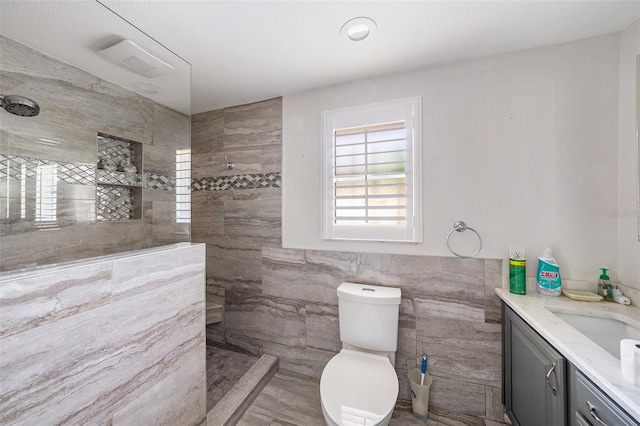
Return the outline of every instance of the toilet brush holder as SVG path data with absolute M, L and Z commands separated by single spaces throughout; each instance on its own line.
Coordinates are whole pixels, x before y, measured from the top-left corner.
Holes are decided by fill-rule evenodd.
M 428 413 L 429 393 L 430 387 L 434 378 L 426 373 L 423 384 L 421 384 L 421 372 L 419 368 L 415 368 L 408 371 L 408 376 L 411 386 L 412 408 L 414 418 L 426 421 Z

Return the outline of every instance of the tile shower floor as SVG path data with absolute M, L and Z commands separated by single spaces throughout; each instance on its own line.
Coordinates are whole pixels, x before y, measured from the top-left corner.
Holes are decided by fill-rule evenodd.
M 257 361 L 258 358 L 213 346 L 208 344 L 206 348 L 207 368 L 207 412 L 211 409 Z

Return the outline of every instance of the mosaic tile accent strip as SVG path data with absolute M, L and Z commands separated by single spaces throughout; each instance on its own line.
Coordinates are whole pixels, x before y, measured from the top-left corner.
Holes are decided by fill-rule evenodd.
M 123 186 L 108 186 L 98 185 L 96 191 L 96 217 L 98 221 L 110 221 L 127 220 L 133 218 L 133 206 L 132 202 L 133 196 L 131 189 Z
M 99 169 L 94 165 L 81 163 L 68 163 L 3 154 L 0 154 L 0 179 L 7 178 L 17 180 L 25 179 L 30 180 L 36 180 L 38 166 L 49 165 L 57 165 L 56 172 L 58 181 L 71 184 L 92 185 L 98 184 L 111 185 L 121 185 L 147 188 L 148 189 L 173 191 L 176 187 L 176 176 L 167 176 L 153 173 L 137 174 L 130 174 L 122 172 Z
M 99 184 L 120 185 L 143 187 L 143 175 L 136 174 L 132 174 L 121 172 L 98 169 L 97 172 L 97 181 Z
M 176 189 L 176 178 L 172 176 L 167 176 L 151 173 L 146 173 L 145 186 L 143 186 L 147 189 L 167 190 L 171 191 Z
M 58 180 L 61 181 L 72 184 L 76 184 L 91 185 L 95 184 L 96 178 L 96 166 L 84 164 L 65 163 L 58 163 L 57 174 Z
M 251 174 L 228 176 L 197 178 L 192 179 L 192 191 L 217 191 L 268 188 L 277 188 L 281 187 L 281 172 L 272 172 L 264 174 Z
M 71 184 L 92 185 L 96 183 L 96 165 L 77 163 L 68 163 L 10 155 L 0 154 L 0 178 L 7 178 L 18 180 L 26 179 L 35 180 L 37 175 L 37 167 L 45 165 L 56 165 L 57 177 L 58 181 L 66 182 Z
M 20 180 L 24 177 L 28 179 L 36 179 L 36 169 L 38 165 L 47 164 L 43 161 L 25 157 L 21 157 L 10 155 L 4 155 L 0 154 L 0 178 L 7 178 L 18 180 Z M 25 170 L 23 172 L 23 165 L 25 166 Z

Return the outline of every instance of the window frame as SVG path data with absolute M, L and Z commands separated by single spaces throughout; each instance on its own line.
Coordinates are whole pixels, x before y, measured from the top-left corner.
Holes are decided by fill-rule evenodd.
M 322 148 L 321 159 L 322 166 L 321 191 L 321 238 L 329 240 L 347 240 L 393 242 L 418 243 L 422 242 L 422 176 L 421 97 L 408 98 L 329 111 L 321 113 L 321 144 Z M 339 225 L 334 222 L 335 202 L 334 191 L 335 165 L 334 160 L 335 132 L 349 128 L 371 126 L 404 120 L 405 128 L 406 157 L 405 162 L 406 208 L 405 225 L 374 225 L 370 224 L 350 225 Z
M 176 178 L 175 193 L 175 202 L 176 223 L 191 223 L 191 168 L 192 163 L 191 158 L 191 148 L 187 149 L 180 149 L 176 150 L 175 159 Z

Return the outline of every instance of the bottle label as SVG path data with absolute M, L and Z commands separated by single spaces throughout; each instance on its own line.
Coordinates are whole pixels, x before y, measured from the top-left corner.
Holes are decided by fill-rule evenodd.
M 546 281 L 557 280 L 559 276 L 558 272 L 548 271 L 542 271 L 541 274 L 540 273 L 542 279 Z
M 526 294 L 526 260 L 509 259 L 510 290 L 511 293 L 523 295 Z
M 537 281 L 538 287 L 538 292 L 542 294 L 553 295 L 559 295 L 561 291 L 561 278 L 559 272 L 559 267 L 540 260 L 539 264 Z

